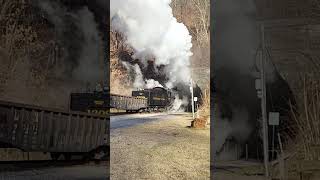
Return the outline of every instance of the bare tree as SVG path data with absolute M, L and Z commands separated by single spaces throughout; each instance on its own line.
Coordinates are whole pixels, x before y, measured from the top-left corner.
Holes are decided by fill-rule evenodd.
M 195 25 L 197 32 L 198 37 L 199 35 L 200 41 L 201 42 L 209 43 L 209 34 L 210 16 L 210 0 L 192 0 L 194 6 L 197 13 L 196 18 L 196 22 L 195 20 L 196 25 Z

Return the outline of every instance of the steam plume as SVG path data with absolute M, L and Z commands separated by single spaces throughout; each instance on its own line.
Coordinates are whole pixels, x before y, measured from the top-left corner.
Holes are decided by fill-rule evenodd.
M 103 76 L 103 67 L 100 60 L 103 56 L 102 45 L 102 41 L 99 32 L 97 23 L 95 19 L 95 14 L 86 6 L 82 6 L 81 8 L 72 10 L 60 3 L 49 1 L 37 1 L 39 6 L 46 14 L 49 21 L 55 26 L 55 30 L 58 42 L 63 48 L 64 50 L 62 59 L 65 66 L 62 74 L 66 74 L 70 77 L 80 81 L 89 82 L 101 81 Z
M 146 79 L 144 78 L 140 68 L 138 64 L 132 65 L 128 63 L 124 62 L 121 63 L 126 67 L 126 68 L 129 72 L 130 75 L 130 73 L 132 74 L 136 77 L 134 79 L 133 85 L 135 89 L 151 89 L 155 87 L 163 87 L 159 82 L 153 79 Z M 133 74 L 132 72 L 133 70 Z
M 154 1 L 146 0 L 111 0 L 111 28 L 124 34 L 126 38 L 126 43 L 130 45 L 134 50 L 133 59 L 140 59 L 142 63 L 146 64 L 148 60 L 154 59 L 154 63 L 156 66 L 165 65 L 165 72 L 168 79 L 169 79 L 165 86 L 171 88 L 180 83 L 187 84 L 190 79 L 189 60 L 192 55 L 191 50 L 192 45 L 191 41 L 191 37 L 188 30 L 184 24 L 177 22 L 177 19 L 173 16 L 172 9 L 170 6 L 171 0 L 158 0 Z
M 224 0 L 216 4 L 216 22 L 215 29 L 216 33 L 215 40 L 216 45 L 215 75 L 215 80 L 218 94 L 223 97 L 223 102 L 219 102 L 221 114 L 213 118 L 215 131 L 214 138 L 214 149 L 216 153 L 220 151 L 227 138 L 234 138 L 240 144 L 246 141 L 252 131 L 253 127 L 256 122 L 256 114 L 258 110 L 257 106 L 259 102 L 254 85 L 254 79 L 252 73 L 256 64 L 256 53 L 259 46 L 259 38 L 255 18 L 255 13 L 256 9 L 253 0 Z
M 188 105 L 188 99 L 185 95 L 181 100 L 177 94 L 175 97 L 175 99 L 170 108 L 170 111 L 175 112 L 182 112 L 186 110 L 183 107 Z

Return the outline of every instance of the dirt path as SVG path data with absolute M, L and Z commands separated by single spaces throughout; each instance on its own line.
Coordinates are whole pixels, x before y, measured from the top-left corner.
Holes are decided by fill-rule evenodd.
M 190 114 L 185 114 L 176 116 L 169 116 L 168 120 L 154 121 L 127 128 L 123 128 L 112 130 L 111 135 L 111 179 L 119 179 L 123 180 L 128 179 L 133 180 L 150 179 L 155 180 L 159 179 L 163 180 L 168 179 L 210 179 L 210 129 L 200 130 L 196 130 L 187 128 L 191 122 L 191 118 Z

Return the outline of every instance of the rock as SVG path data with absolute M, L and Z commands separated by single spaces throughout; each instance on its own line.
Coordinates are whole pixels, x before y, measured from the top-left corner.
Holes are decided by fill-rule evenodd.
M 206 127 L 207 122 L 206 118 L 198 118 L 194 119 L 191 123 L 191 127 L 194 128 L 198 128 L 198 129 L 202 128 L 202 129 Z

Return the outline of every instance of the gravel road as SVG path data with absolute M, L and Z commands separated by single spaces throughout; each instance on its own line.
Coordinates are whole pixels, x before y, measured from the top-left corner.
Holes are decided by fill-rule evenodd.
M 159 179 L 163 180 L 170 179 L 210 179 L 210 129 L 197 130 L 189 128 L 192 119 L 190 114 L 139 114 L 112 118 L 111 123 L 111 168 L 110 173 L 111 179 L 134 180 L 150 179 L 155 180 Z
M 176 114 L 158 113 L 144 113 L 140 114 L 132 114 L 122 115 L 112 116 L 110 117 L 111 125 L 111 130 L 121 128 L 125 128 L 138 125 L 140 124 L 149 123 L 154 121 L 167 120 L 168 118 L 172 118 L 179 115 L 180 114 Z

